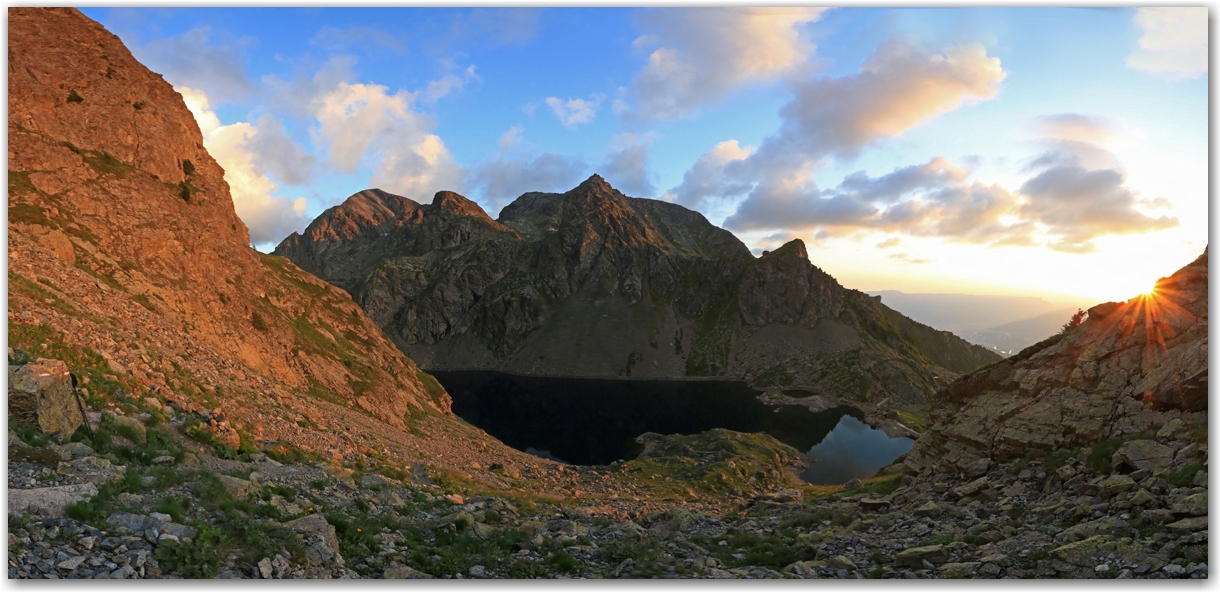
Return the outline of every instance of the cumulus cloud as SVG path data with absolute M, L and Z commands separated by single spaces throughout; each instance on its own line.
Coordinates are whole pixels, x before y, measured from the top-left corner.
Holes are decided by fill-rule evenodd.
M 405 40 L 381 28 L 370 26 L 356 26 L 340 28 L 325 25 L 310 39 L 309 44 L 331 51 L 339 51 L 351 48 L 385 50 L 400 55 L 406 54 L 408 50 Z
M 728 163 L 743 160 L 750 156 L 754 148 L 740 146 L 736 140 L 728 140 L 717 144 L 709 151 L 700 156 L 688 171 L 684 174 L 682 183 L 664 194 L 662 198 L 693 209 L 701 207 L 707 200 L 719 197 L 725 194 L 736 195 L 748 190 L 748 184 L 732 180 L 726 172 L 725 168 Z
M 266 156 L 259 154 L 260 143 L 281 143 L 287 136 L 277 137 L 283 127 L 265 117 L 256 125 L 243 122 L 223 126 L 210 107 L 207 95 L 202 91 L 188 87 L 177 87 L 204 134 L 204 146 L 224 170 L 236 212 L 249 229 L 252 245 L 275 244 L 292 232 L 302 230 L 309 221 L 305 216 L 306 199 L 280 197 L 273 195 L 280 187 L 265 174 Z
M 839 78 L 818 77 L 794 84 L 795 98 L 781 109 L 782 124 L 779 134 L 768 139 L 759 150 L 767 159 L 781 153 L 796 154 L 809 161 L 829 155 L 853 157 L 864 147 L 882 138 L 899 136 L 927 119 L 957 109 L 963 104 L 995 97 L 1006 75 L 998 58 L 988 57 L 982 45 L 974 44 L 946 48 L 941 55 L 901 42 L 891 41 L 881 46 L 865 60 L 859 73 Z
M 133 52 L 139 60 L 155 71 L 162 73 L 173 86 L 207 90 L 213 102 L 221 103 L 239 100 L 257 92 L 257 85 L 246 75 L 243 48 L 256 42 L 253 38 L 225 39 L 219 43 L 213 43 L 215 37 L 226 37 L 222 35 L 215 35 L 208 27 L 199 27 L 175 37 L 157 39 L 142 47 L 133 47 Z
M 1179 226 L 1178 218 L 1165 215 L 1154 218 L 1137 209 L 1144 204 L 1126 184 L 1125 172 L 1117 169 L 1087 169 L 1077 166 L 1051 166 L 1025 182 L 1018 191 L 1029 199 L 1020 209 L 1021 216 L 1045 225 L 1048 234 L 1057 237 L 1049 246 L 1053 249 L 1068 252 L 1085 253 L 1095 251 L 1097 247 L 1090 241 L 1099 236 L 1144 233 Z
M 452 93 L 461 92 L 469 82 L 482 80 L 476 72 L 476 65 L 470 65 L 458 73 L 449 73 L 438 79 L 433 80 L 422 90 L 413 93 L 413 99 L 426 104 L 431 104 Z
M 652 180 L 653 175 L 650 169 L 651 159 L 651 142 L 631 143 L 622 149 L 611 153 L 602 165 L 600 171 L 603 176 L 610 184 L 626 194 L 639 197 L 651 197 L 657 192 Z
M 554 114 L 565 127 L 572 128 L 580 124 L 590 122 L 596 117 L 596 113 L 603 98 L 601 95 L 596 95 L 587 100 L 570 98 L 565 100 L 554 97 L 545 98 L 545 104 L 550 107 Z
M 1152 7 L 1139 9 L 1134 19 L 1135 24 L 1144 30 L 1138 46 L 1127 58 L 1127 66 L 1175 78 L 1196 78 L 1208 72 L 1208 9 L 1204 7 Z
M 861 230 L 939 238 L 949 241 L 992 246 L 1043 246 L 1063 252 L 1086 253 L 1096 250 L 1093 240 L 1101 236 L 1146 233 L 1179 226 L 1177 217 L 1148 215 L 1147 210 L 1165 209 L 1171 204 L 1163 198 L 1142 198 L 1126 185 L 1126 175 L 1114 156 L 1103 147 L 1083 142 L 1081 138 L 1106 138 L 1093 119 L 1074 114 L 1041 118 L 1035 124 L 1046 150 L 1031 164 L 1030 177 L 1016 190 L 972 179 L 970 171 L 938 157 L 924 164 L 902 167 L 874 178 L 861 171 L 850 174 L 834 189 L 820 191 L 804 176 L 760 182 L 770 199 L 747 199 L 724 224 L 731 228 L 750 231 L 776 229 L 825 232 L 831 235 Z M 900 245 L 900 238 L 893 236 L 875 246 L 884 249 Z M 901 252 L 890 257 L 912 263 L 921 262 Z
M 499 143 L 500 149 L 495 156 L 472 167 L 467 173 L 468 183 L 471 189 L 479 192 L 482 197 L 483 204 L 489 212 L 496 212 L 522 194 L 530 191 L 554 192 L 565 191 L 579 183 L 588 167 L 583 160 L 554 153 L 538 154 L 523 145 L 523 126 L 515 125 L 502 135 Z
M 441 139 L 431 132 L 435 123 L 427 116 L 410 108 L 413 93 L 403 90 L 391 94 L 387 87 L 375 84 L 351 84 L 344 82 L 316 101 L 317 138 L 327 149 L 329 162 L 344 173 L 356 173 L 362 165 L 374 170 L 370 183 L 385 190 L 416 200 L 427 200 L 437 191 L 443 189 L 461 191 L 463 171 L 454 161 Z
M 257 170 L 269 173 L 285 184 L 294 185 L 303 185 L 312 181 L 317 173 L 317 160 L 313 155 L 306 153 L 303 147 L 292 140 L 282 122 L 271 114 L 262 114 L 254 126 L 257 132 L 249 138 L 247 147 L 254 154 L 254 164 Z
M 724 7 L 726 8 L 662 9 L 647 11 L 638 21 L 646 33 L 635 40 L 634 46 L 641 49 L 651 48 L 645 68 L 633 79 L 627 91 L 631 103 L 624 102 L 617 109 L 626 119 L 642 122 L 690 117 L 702 107 L 715 103 L 734 91 L 748 85 L 775 80 L 807 63 L 816 48 L 802 33 L 802 27 L 819 19 L 825 9 L 794 7 L 780 8 Z
M 746 158 L 725 163 L 722 174 L 701 177 L 721 181 L 720 185 L 706 184 L 700 192 L 728 197 L 748 195 L 725 221 L 726 227 L 736 230 L 848 225 L 880 214 L 873 201 L 876 196 L 901 195 L 901 189 L 929 174 L 961 177 L 961 173 L 935 162 L 923 171 L 908 170 L 856 188 L 851 177 L 841 191 L 821 192 L 812 181 L 811 169 L 831 156 L 852 157 L 867 145 L 887 137 L 897 136 L 927 119 L 957 108 L 967 102 L 994 98 L 1005 75 L 998 59 L 988 57 L 981 45 L 949 47 L 940 55 L 897 42 L 886 43 L 866 59 L 859 73 L 841 78 L 820 77 L 794 84 L 795 98 L 781 109 L 780 131 L 764 140 L 758 150 Z

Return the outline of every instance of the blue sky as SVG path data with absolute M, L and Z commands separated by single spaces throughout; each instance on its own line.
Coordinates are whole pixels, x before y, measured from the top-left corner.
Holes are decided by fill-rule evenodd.
M 484 9 L 84 8 L 186 97 L 233 191 L 235 206 L 263 251 L 356 191 L 375 186 L 427 204 L 439 189 L 456 190 L 479 202 L 491 215 L 525 191 L 565 191 L 596 171 L 628 195 L 670 200 L 698 210 L 760 252 L 799 237 L 807 243 L 811 259 L 850 288 L 1034 295 L 1073 305 L 1133 296 L 1201 253 L 1207 241 L 1207 9 L 942 8 Z

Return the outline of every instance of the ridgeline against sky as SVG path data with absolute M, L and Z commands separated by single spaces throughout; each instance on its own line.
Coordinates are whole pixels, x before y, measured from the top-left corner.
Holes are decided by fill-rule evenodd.
M 671 201 L 699 211 L 760 253 L 801 237 L 812 259 L 850 288 L 1037 295 L 1071 303 L 1124 298 L 1148 290 L 1159 275 L 1196 257 L 1207 237 L 1207 9 L 968 8 L 943 10 L 851 8 L 711 9 L 87 9 L 83 11 L 108 27 L 183 95 L 201 127 L 206 147 L 222 167 L 253 244 L 266 250 L 348 195 L 374 187 L 425 203 L 439 189 L 467 194 L 492 216 L 525 191 L 563 191 L 595 172 L 628 195 Z

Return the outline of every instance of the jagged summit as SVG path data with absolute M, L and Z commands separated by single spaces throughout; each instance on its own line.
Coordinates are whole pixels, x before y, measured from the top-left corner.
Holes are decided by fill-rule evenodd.
M 913 322 L 859 292 L 848 290 L 810 262 L 804 243 L 797 239 L 757 260 L 734 235 L 711 224 L 702 215 L 673 203 L 625 196 L 596 174 L 565 193 L 527 192 L 504 208 L 494 222 L 474 203 L 454 193 L 440 192 L 434 202 L 389 219 L 370 219 L 362 232 L 328 232 L 328 227 L 348 221 L 337 209 L 325 213 L 301 236 L 288 237 L 275 252 L 347 290 L 407 353 L 433 369 L 495 369 L 535 375 L 670 378 L 693 376 L 743 378 L 766 386 L 801 386 L 841 400 L 865 401 L 889 398 L 915 408 L 951 377 L 999 356 Z

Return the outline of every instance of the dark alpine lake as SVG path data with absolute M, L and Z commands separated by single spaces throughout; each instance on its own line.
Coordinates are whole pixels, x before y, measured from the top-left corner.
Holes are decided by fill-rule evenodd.
M 892 438 L 860 421 L 862 414 L 854 408 L 842 407 L 816 413 L 794 405 L 774 406 L 762 404 L 757 392 L 742 382 L 718 381 L 656 381 L 528 377 L 485 371 L 437 371 L 432 373 L 453 397 L 453 413 L 518 450 L 573 464 L 591 465 L 635 458 L 641 448 L 633 440 L 644 432 L 690 435 L 718 427 L 743 432 L 764 432 L 808 454 L 814 461 L 801 477 L 813 484 L 840 484 L 854 477 L 868 477 L 911 448 L 913 442 L 906 438 Z

